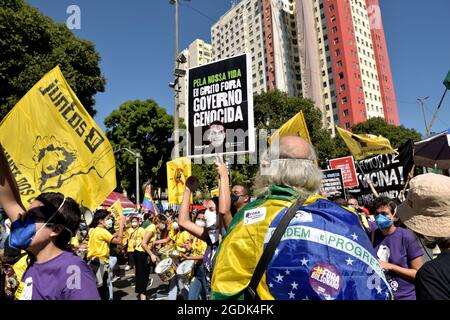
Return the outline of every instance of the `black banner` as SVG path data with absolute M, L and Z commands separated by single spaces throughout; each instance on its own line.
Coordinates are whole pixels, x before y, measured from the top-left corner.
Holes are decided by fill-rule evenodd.
M 413 166 L 413 141 L 409 141 L 397 149 L 400 154 L 385 154 L 376 156 L 359 161 L 355 161 L 358 179 L 360 184 L 358 188 L 354 188 L 348 189 L 348 193 L 352 196 L 358 199 L 359 202 L 367 205 L 375 198 L 366 180 L 365 176 L 369 176 L 375 189 L 379 194 L 393 199 L 398 198 L 405 185 L 408 176 Z M 361 168 L 364 173 L 361 172 Z
M 188 102 L 188 156 L 204 156 L 216 154 L 236 154 L 254 151 L 255 145 L 253 118 L 253 100 L 251 78 L 251 74 L 248 70 L 250 65 L 248 56 L 245 54 L 238 56 L 189 69 Z
M 322 180 L 322 186 L 321 188 L 328 196 L 341 197 L 345 199 L 344 184 L 341 169 L 331 169 L 329 170 L 322 170 L 323 175 Z

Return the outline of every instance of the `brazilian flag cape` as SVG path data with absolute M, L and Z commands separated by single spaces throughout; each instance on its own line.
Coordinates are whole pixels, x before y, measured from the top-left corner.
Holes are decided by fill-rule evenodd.
M 391 300 L 393 296 L 368 237 L 355 213 L 317 195 L 310 196 L 297 212 L 285 232 L 257 289 L 258 296 L 264 300 L 332 300 L 336 299 L 355 300 Z M 232 223 L 218 250 L 211 284 L 212 292 L 212 299 L 243 299 L 243 291 L 249 283 L 255 268 L 272 234 L 286 212 L 299 195 L 289 187 L 271 186 L 266 193 L 239 211 Z

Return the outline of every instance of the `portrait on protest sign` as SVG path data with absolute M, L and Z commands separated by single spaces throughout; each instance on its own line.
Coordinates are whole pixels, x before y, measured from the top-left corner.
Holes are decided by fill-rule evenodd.
M 253 97 L 251 83 L 251 73 L 248 69 L 250 65 L 248 55 L 244 54 L 197 67 L 189 69 L 188 79 L 188 117 L 187 121 L 188 131 L 188 156 L 207 156 L 217 154 L 237 154 L 251 152 L 255 150 L 253 115 Z

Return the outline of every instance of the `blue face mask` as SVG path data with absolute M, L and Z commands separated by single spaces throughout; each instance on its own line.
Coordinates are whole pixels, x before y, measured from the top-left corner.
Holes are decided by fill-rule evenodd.
M 28 248 L 31 244 L 32 240 L 36 233 L 36 224 L 32 221 L 30 217 L 26 217 L 22 222 L 22 218 L 18 219 L 11 224 L 11 231 L 9 237 L 9 246 L 19 249 L 24 249 Z
M 11 230 L 9 238 L 9 245 L 12 247 L 25 250 L 31 245 L 32 241 L 36 234 L 40 232 L 53 218 L 57 214 L 64 204 L 67 198 L 64 198 L 60 206 L 38 231 L 36 231 L 36 225 L 34 221 L 27 215 L 24 220 L 20 217 L 15 221 L 11 225 Z
M 375 221 L 379 228 L 379 229 L 383 230 L 389 228 L 393 223 L 393 221 L 384 215 L 383 214 L 379 214 L 375 217 Z

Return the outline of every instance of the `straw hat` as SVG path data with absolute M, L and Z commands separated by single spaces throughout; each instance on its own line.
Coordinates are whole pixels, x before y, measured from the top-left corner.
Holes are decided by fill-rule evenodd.
M 450 177 L 431 173 L 415 176 L 410 182 L 410 188 L 406 199 L 402 204 L 398 206 L 397 213 L 399 217 L 406 226 L 412 230 L 425 236 L 440 237 L 450 237 Z

